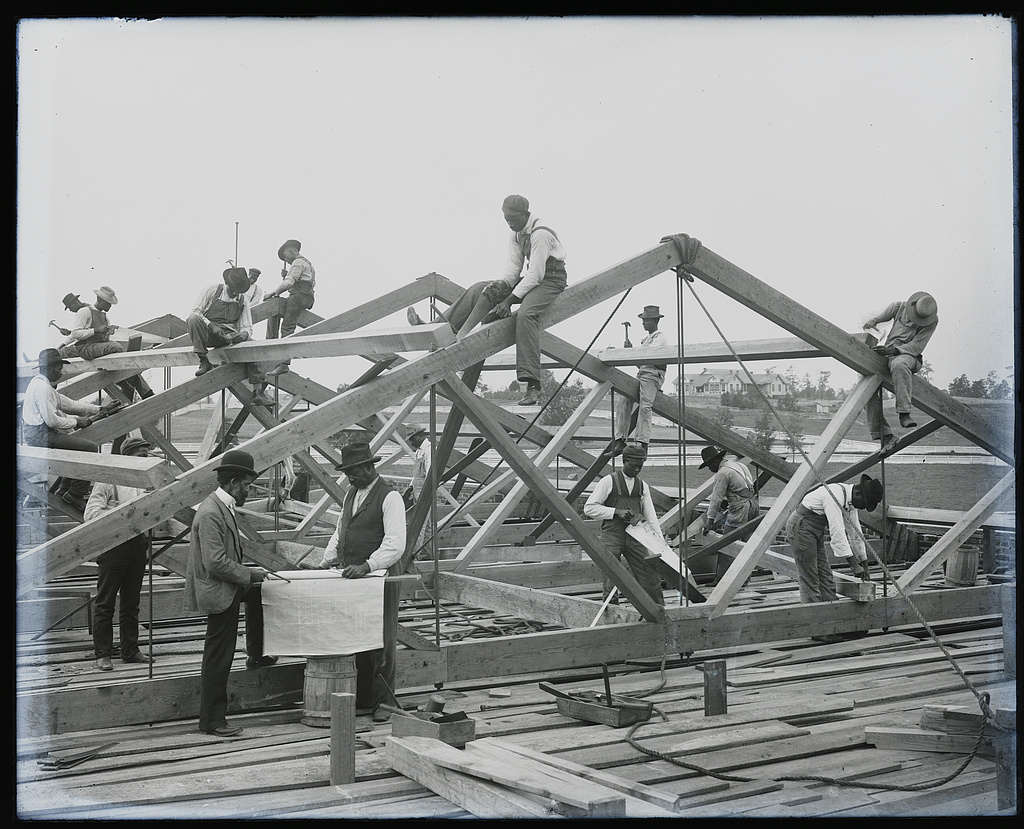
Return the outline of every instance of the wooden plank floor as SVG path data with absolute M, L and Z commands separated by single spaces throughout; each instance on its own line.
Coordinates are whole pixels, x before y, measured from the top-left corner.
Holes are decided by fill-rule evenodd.
M 559 714 L 553 697 L 538 688 L 538 680 L 549 679 L 570 688 L 604 689 L 595 671 L 562 672 L 557 676 L 516 676 L 436 688 L 403 689 L 398 696 L 407 709 L 423 703 L 434 692 L 446 697 L 445 712 L 464 711 L 476 720 L 476 736 L 495 738 L 644 783 L 683 799 L 680 815 L 766 817 L 996 815 L 996 773 L 993 759 L 977 756 L 962 773 L 935 789 L 921 786 L 951 774 L 966 759 L 960 754 L 876 748 L 865 739 L 867 728 L 919 728 L 926 706 L 977 706 L 975 696 L 921 627 L 908 626 L 829 646 L 805 640 L 754 645 L 726 653 L 697 652 L 685 664 L 678 655 L 613 666 L 612 690 L 653 701 L 656 714 L 629 738 L 630 730 L 582 723 Z M 18 816 L 26 819 L 393 818 L 435 819 L 470 816 L 466 811 L 392 770 L 383 757 L 391 726 L 357 716 L 356 783 L 338 787 L 329 786 L 329 731 L 300 724 L 301 704 L 230 717 L 245 730 L 239 737 L 222 741 L 199 733 L 194 719 L 48 735 L 18 734 L 16 768 Z M 19 692 L 113 679 L 93 671 L 88 632 L 69 629 L 19 643 L 17 676 Z M 1015 683 L 1003 675 L 1002 630 L 996 619 L 983 619 L 941 624 L 936 630 L 974 687 L 1015 703 Z M 153 632 L 160 672 L 198 672 L 203 624 L 185 620 Z M 703 716 L 703 661 L 727 660 L 728 714 Z M 745 590 L 751 603 L 793 601 L 793 590 L 768 576 L 755 576 Z M 50 752 L 109 745 L 92 759 L 60 771 L 43 769 L 38 762 Z M 433 609 L 404 608 L 402 622 L 432 628 Z M 148 677 L 148 667 L 117 664 L 117 681 Z M 444 623 L 453 635 L 466 628 L 454 615 Z M 487 613 L 465 609 L 478 623 Z M 507 696 L 491 695 L 494 688 L 506 689 Z

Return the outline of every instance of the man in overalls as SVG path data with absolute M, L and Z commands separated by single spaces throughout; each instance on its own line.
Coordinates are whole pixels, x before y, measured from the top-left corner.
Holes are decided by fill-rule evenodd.
M 195 352 L 199 360 L 199 367 L 195 374 L 200 377 L 214 368 L 207 356 L 208 348 L 227 346 L 249 340 L 252 335 L 251 309 L 246 298 L 250 285 L 246 269 L 241 267 L 232 267 L 223 272 L 224 285 L 211 285 L 200 294 L 191 313 L 185 322 Z M 247 377 L 253 389 L 252 404 L 272 408 L 274 403 L 265 395 L 266 379 L 258 362 L 246 363 Z
M 282 281 L 278 286 L 265 294 L 264 301 L 288 293 L 283 314 L 272 317 L 268 320 L 268 340 L 291 335 L 295 331 L 299 317 L 303 311 L 311 309 L 314 305 L 315 271 L 310 261 L 305 257 L 300 255 L 301 243 L 296 240 L 288 240 L 279 248 L 278 256 L 285 264 L 281 271 Z M 285 360 L 280 362 L 269 374 L 276 376 L 289 371 L 289 361 Z
M 667 363 L 640 365 L 637 372 L 638 386 L 637 423 L 632 442 L 639 444 L 646 452 L 649 446 L 653 416 L 653 403 L 665 380 L 667 368 Z M 615 416 L 615 442 L 612 453 L 617 455 L 625 447 L 629 433 L 634 403 L 629 397 L 619 395 Z M 641 344 L 641 348 L 649 348 L 664 344 L 664 335 L 658 329 L 662 316 L 658 305 L 646 305 L 642 313 L 638 315 L 647 334 Z
M 601 540 L 614 556 L 624 560 L 637 581 L 658 605 L 664 606 L 664 598 L 660 576 L 649 559 L 652 555 L 642 543 L 627 533 L 626 527 L 643 519 L 656 529 L 659 525 L 649 487 L 638 477 L 647 455 L 640 446 L 629 445 L 622 452 L 622 469 L 602 478 L 584 505 L 584 514 L 591 519 L 602 519 Z M 608 597 L 615 585 L 605 576 L 604 583 L 604 598 Z M 611 602 L 617 603 L 617 596 Z
M 117 327 L 109 322 L 107 312 L 119 301 L 115 293 L 108 285 L 94 290 L 96 299 L 93 305 L 81 303 L 77 310 L 74 326 L 69 335 L 69 340 L 60 349 L 62 358 L 77 357 L 87 360 L 92 360 L 102 356 L 123 352 L 125 348 L 119 343 L 109 339 Z M 152 397 L 154 393 L 140 373 L 118 383 L 118 387 L 124 392 L 130 404 L 133 400 L 137 390 L 141 399 Z M 67 301 L 71 294 L 65 297 L 65 306 L 68 307 Z
M 754 479 L 749 469 L 737 459 L 724 460 L 727 450 L 713 446 L 705 446 L 701 453 L 703 462 L 698 469 L 708 468 L 714 474 L 714 482 L 706 515 L 705 535 L 709 530 L 723 534 L 757 517 L 759 513 L 759 500 L 754 488 Z M 751 529 L 742 540 L 747 539 L 754 529 Z

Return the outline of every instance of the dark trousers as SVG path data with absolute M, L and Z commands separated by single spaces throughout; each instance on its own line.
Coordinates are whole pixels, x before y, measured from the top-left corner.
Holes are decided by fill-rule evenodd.
M 147 535 L 137 535 L 96 558 L 99 567 L 93 627 L 95 657 L 111 657 L 113 646 L 113 615 L 116 599 L 120 594 L 119 619 L 119 634 L 122 659 L 127 659 L 139 652 L 139 613 L 141 590 L 147 562 L 148 540 Z
M 610 553 L 624 561 L 639 584 L 659 606 L 664 606 L 665 601 L 660 577 L 653 563 L 645 558 L 647 550 L 641 543 L 621 530 L 612 529 L 606 530 L 602 529 L 601 539 Z M 615 585 L 605 576 L 603 594 L 606 599 Z M 617 603 L 617 596 L 611 603 Z
M 291 335 L 296 329 L 298 320 L 302 312 L 313 307 L 315 297 L 311 294 L 290 292 L 285 299 L 285 308 L 283 314 L 269 317 L 267 327 L 267 339 L 274 339 Z
M 385 583 L 383 611 L 384 618 L 383 631 L 383 649 L 357 653 L 355 659 L 357 672 L 356 707 L 377 709 L 382 703 L 398 707 L 398 702 L 394 692 L 396 681 L 398 611 L 398 585 L 393 583 Z
M 236 647 L 240 605 L 244 601 L 246 609 L 246 650 L 248 658 L 257 658 L 263 655 L 263 614 L 260 585 L 255 584 L 245 588 L 239 588 L 231 605 L 224 611 L 208 615 L 201 671 L 199 727 L 203 731 L 210 731 L 226 725 L 226 713 L 228 697 L 227 685 Z
M 516 316 L 516 352 L 517 378 L 521 384 L 525 382 L 539 387 L 541 383 L 541 353 L 540 342 L 542 331 L 540 320 L 542 315 L 567 286 L 567 278 L 564 269 L 558 270 L 549 268 L 541 282 L 531 289 L 523 298 Z
M 197 314 L 191 314 L 185 322 L 195 355 L 205 356 L 210 348 L 216 348 L 231 345 L 232 343 L 211 329 L 209 324 Z M 248 381 L 256 390 L 266 384 L 266 375 L 261 363 L 257 362 L 245 363 Z
M 91 360 L 111 354 L 124 353 L 124 348 L 120 343 L 111 341 L 85 344 L 76 348 L 76 356 L 87 360 Z M 128 399 L 129 403 L 133 402 L 135 392 L 138 391 L 140 398 L 152 397 L 153 391 L 140 373 L 117 383 L 119 387 Z
M 828 526 L 827 518 L 798 506 L 786 522 L 786 533 L 797 569 L 800 601 L 804 603 L 829 602 L 837 599 L 833 572 L 825 551 L 824 541 Z
M 44 424 L 37 426 L 24 426 L 24 440 L 27 445 L 40 447 L 99 453 L 99 447 L 95 442 L 71 434 L 67 434 L 53 430 Z M 63 479 L 58 491 L 65 491 L 76 496 L 87 497 L 91 486 L 90 481 L 75 479 Z

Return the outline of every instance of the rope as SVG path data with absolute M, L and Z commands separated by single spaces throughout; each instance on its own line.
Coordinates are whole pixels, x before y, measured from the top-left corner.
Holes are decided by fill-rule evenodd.
M 603 332 L 630 293 L 632 288 L 628 288 L 624 293 L 611 312 L 565 377 L 515 441 L 517 446 L 529 431 L 534 426 L 548 406 L 562 389 L 576 370 L 582 361 L 589 353 L 598 338 Z M 446 523 L 450 524 L 461 512 L 472 496 L 467 494 L 466 500 L 460 502 L 453 512 L 446 516 Z M 501 461 L 493 467 L 479 484 L 477 489 L 482 489 L 501 466 Z M 412 559 L 433 540 L 434 535 L 432 535 L 413 551 Z

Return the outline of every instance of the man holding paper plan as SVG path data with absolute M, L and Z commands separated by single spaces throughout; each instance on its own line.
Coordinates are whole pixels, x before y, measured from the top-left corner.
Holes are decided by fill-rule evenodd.
M 373 456 L 368 443 L 353 443 L 342 447 L 342 462 L 336 468 L 345 473 L 351 485 L 345 497 L 337 529 L 328 542 L 320 568 L 339 569 L 345 578 L 362 578 L 386 570 L 399 562 L 406 545 L 405 507 L 401 495 L 379 476 L 374 465 L 381 457 Z M 383 630 L 385 635 L 382 649 L 357 653 L 356 658 L 357 678 L 356 707 L 372 707 L 374 722 L 384 722 L 390 717 L 381 705 L 400 707 L 394 692 L 396 671 L 396 642 L 390 633 L 397 625 L 398 605 L 385 591 Z
M 627 532 L 628 525 L 644 521 L 660 533 L 660 527 L 649 488 L 638 476 L 647 456 L 644 448 L 637 445 L 627 445 L 621 455 L 622 469 L 602 478 L 586 502 L 584 512 L 588 518 L 602 519 L 601 540 L 612 554 L 625 561 L 637 581 L 658 605 L 664 606 L 664 598 L 660 576 L 650 560 L 659 557 Z M 605 576 L 604 583 L 604 597 L 608 598 L 613 588 L 612 582 Z M 617 604 L 617 596 L 612 601 Z

